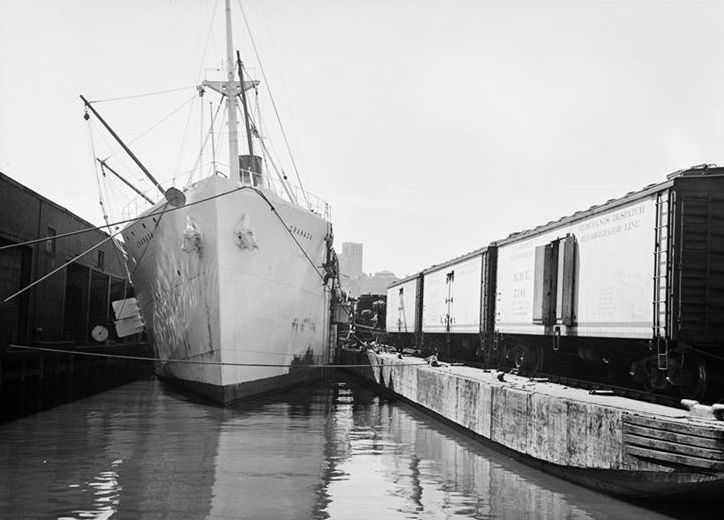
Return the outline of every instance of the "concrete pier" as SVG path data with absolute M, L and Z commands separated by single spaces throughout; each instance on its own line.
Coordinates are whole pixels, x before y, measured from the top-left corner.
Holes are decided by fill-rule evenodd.
M 501 379 L 496 372 L 460 366 L 430 367 L 421 358 L 400 358 L 396 355 L 369 351 L 342 350 L 342 363 L 361 365 L 353 370 L 368 381 L 463 428 L 470 433 L 523 458 L 528 462 L 568 479 L 609 492 L 632 496 L 661 496 L 673 498 L 719 497 L 724 489 L 724 422 L 693 417 L 688 411 L 634 400 L 612 395 L 594 395 L 588 391 L 506 374 Z

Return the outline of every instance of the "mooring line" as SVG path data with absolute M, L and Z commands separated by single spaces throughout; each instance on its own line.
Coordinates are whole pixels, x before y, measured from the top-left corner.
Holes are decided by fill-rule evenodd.
M 167 209 L 168 203 L 164 203 L 161 210 L 156 211 L 125 221 L 126 222 L 138 221 L 205 202 L 246 189 L 249 189 L 263 199 L 282 224 L 285 229 L 320 278 L 324 281 L 324 277 L 294 235 L 275 207 L 262 191 L 255 187 L 247 185 L 243 185 L 228 191 L 189 203 L 183 206 L 178 206 Z M 101 246 L 123 232 L 123 229 L 119 229 L 91 247 L 40 278 L 35 280 L 4 299 L 1 303 L 6 303 L 35 286 L 85 255 Z M 56 239 L 71 235 L 100 229 L 107 226 L 101 226 L 50 237 L 45 237 L 29 241 L 4 246 L 0 246 L 0 250 Z M 156 228 L 160 220 L 160 215 L 156 225 Z
M 76 351 L 64 349 L 59 349 L 29 346 L 23 345 L 9 344 L 10 347 L 27 350 L 89 356 L 120 359 L 147 361 L 157 361 L 163 363 L 173 363 L 227 366 L 262 367 L 285 368 L 348 368 L 363 367 L 366 365 L 353 364 L 276 364 L 254 363 L 238 363 L 196 360 L 182 359 L 165 359 L 154 357 L 135 356 Z M 373 367 L 427 366 L 429 365 L 426 361 L 422 363 L 397 363 L 378 365 L 367 365 Z
M 199 204 L 246 189 L 256 189 L 252 186 L 244 185 L 224 192 L 188 203 L 183 206 L 174 207 L 155 211 L 139 216 L 111 223 L 107 225 L 99 226 L 95 226 L 52 236 L 48 236 L 22 242 L 0 246 L 0 250 L 14 248 L 63 238 L 89 232 L 100 231 L 104 228 L 111 227 L 115 227 L 119 225 L 142 220 L 193 206 Z
M 119 230 L 106 238 L 102 241 L 96 244 L 62 264 L 58 267 L 47 273 L 4 299 L 2 303 L 6 303 L 52 276 L 80 258 L 84 256 L 111 240 L 123 230 Z

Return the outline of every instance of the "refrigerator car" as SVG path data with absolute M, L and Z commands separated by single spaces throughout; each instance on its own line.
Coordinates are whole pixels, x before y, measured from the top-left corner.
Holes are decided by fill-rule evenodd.
M 724 353 L 724 169 L 706 165 L 675 172 L 662 182 L 535 228 L 516 233 L 476 251 L 428 269 L 388 288 L 388 302 L 405 301 L 398 309 L 415 309 L 412 321 L 390 311 L 387 332 L 396 332 L 399 339 L 453 358 L 467 358 L 474 354 L 489 366 L 514 367 L 526 373 L 555 372 L 581 377 L 605 377 L 620 383 L 634 379 L 651 391 L 679 390 L 684 396 L 700 398 L 722 377 Z

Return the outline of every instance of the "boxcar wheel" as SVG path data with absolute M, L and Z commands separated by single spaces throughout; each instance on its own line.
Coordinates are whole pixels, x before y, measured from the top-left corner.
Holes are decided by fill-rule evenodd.
M 696 354 L 686 354 L 682 362 L 682 369 L 685 375 L 686 379 L 679 387 L 682 397 L 689 399 L 702 400 L 708 392 L 710 381 L 709 372 L 706 361 L 700 356 Z
M 666 372 L 658 369 L 658 364 L 655 356 L 651 356 L 638 361 L 637 364 L 642 372 L 638 377 L 644 389 L 650 393 L 661 393 L 670 387 L 667 378 Z
M 512 361 L 515 367 L 519 370 L 527 373 L 534 374 L 538 372 L 542 367 L 543 355 L 542 347 L 538 346 L 529 346 L 517 344 L 510 349 L 509 357 Z
M 481 355 L 485 368 L 502 368 L 504 359 L 502 347 L 487 346 L 482 349 Z

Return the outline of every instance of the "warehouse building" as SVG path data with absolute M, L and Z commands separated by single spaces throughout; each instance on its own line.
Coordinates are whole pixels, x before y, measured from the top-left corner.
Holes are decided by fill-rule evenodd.
M 51 344 L 58 343 L 87 344 L 93 341 L 91 331 L 97 325 L 105 326 L 113 339 L 111 302 L 125 297 L 131 291 L 121 253 L 112 240 L 91 251 L 28 291 L 6 303 L 1 303 L 7 297 L 106 239 L 108 234 L 95 230 L 63 238 L 51 239 L 43 242 L 0 250 L 0 349 L 10 343 L 27 344 Z M 66 233 L 93 227 L 93 225 L 0 172 L 0 247 L 47 237 L 61 236 Z

